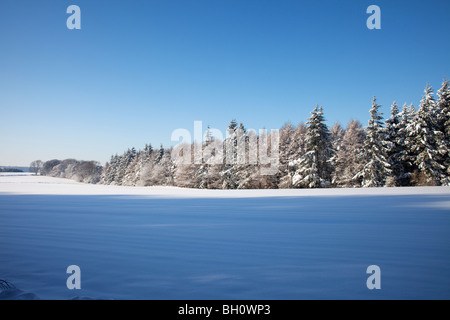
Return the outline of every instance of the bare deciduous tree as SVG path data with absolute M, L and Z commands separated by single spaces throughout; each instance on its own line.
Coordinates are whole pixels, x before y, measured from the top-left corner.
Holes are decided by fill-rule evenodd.
M 40 160 L 36 160 L 32 162 L 31 163 L 29 169 L 30 172 L 35 173 L 35 175 L 37 175 L 42 167 L 43 166 L 43 162 Z

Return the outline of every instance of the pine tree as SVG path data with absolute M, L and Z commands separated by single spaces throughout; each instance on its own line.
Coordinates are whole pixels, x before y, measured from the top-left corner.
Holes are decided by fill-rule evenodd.
M 416 165 L 419 171 L 416 175 L 415 179 L 417 184 L 436 185 L 440 185 L 442 180 L 444 180 L 446 176 L 445 172 L 446 168 L 440 163 L 440 148 L 439 144 L 444 135 L 436 126 L 437 119 L 436 104 L 433 95 L 433 89 L 427 85 L 425 89 L 425 94 L 416 113 L 416 117 L 411 124 L 412 152 L 415 158 L 414 164 Z
M 342 127 L 338 122 L 334 122 L 336 123 L 331 127 L 330 132 L 330 138 L 331 146 L 333 151 L 333 155 L 330 160 L 330 165 L 331 165 L 333 169 L 333 173 L 334 173 L 336 168 L 337 162 L 338 160 L 337 155 L 341 147 L 342 147 L 343 139 L 345 135 L 345 131 Z M 335 181 L 335 175 L 333 174 L 332 182 L 334 185 Z
M 236 130 L 238 125 L 237 124 L 236 119 L 232 119 L 228 127 L 228 131 L 229 130 L 233 132 Z
M 280 133 L 280 162 L 279 175 L 278 179 L 279 181 L 278 188 L 290 188 L 292 183 L 292 176 L 290 172 L 289 162 L 293 160 L 290 148 L 294 141 L 293 142 L 294 129 L 291 123 L 287 122 L 280 130 L 279 135 Z
M 446 176 L 441 178 L 441 185 L 450 185 L 450 94 L 449 81 L 445 79 L 441 88 L 438 92 L 438 100 L 437 104 L 438 116 L 438 130 L 444 135 L 440 144 L 440 164 L 447 168 L 444 173 Z
M 238 169 L 238 161 L 243 159 L 242 158 L 238 159 L 238 145 L 238 141 L 240 141 L 240 136 L 242 133 L 243 124 L 239 125 L 240 129 L 239 130 L 238 125 L 235 119 L 233 118 L 228 127 L 227 132 L 228 136 L 225 140 L 224 146 L 225 166 L 221 176 L 223 183 L 223 189 L 237 189 L 239 185 L 239 178 L 240 180 Z
M 402 185 L 402 181 L 404 176 L 404 168 L 401 159 L 403 152 L 404 145 L 402 142 L 401 132 L 400 130 L 401 122 L 399 108 L 396 102 L 394 101 L 391 107 L 391 114 L 390 118 L 386 119 L 385 124 L 386 124 L 385 129 L 387 145 L 387 161 L 390 166 L 390 174 L 386 181 L 386 186 L 398 186 Z
M 158 152 L 155 158 L 155 163 L 159 163 L 161 161 L 165 154 L 165 150 L 162 144 L 160 144 L 160 147 Z
M 418 172 L 418 168 L 415 163 L 416 155 L 414 151 L 415 139 L 415 125 L 417 117 L 417 112 L 415 108 L 412 103 L 409 107 L 405 104 L 401 114 L 400 123 L 401 121 L 400 130 L 404 145 L 404 151 L 401 156 L 401 161 L 403 165 L 405 172 L 405 179 L 406 185 L 414 185 L 415 183 L 413 178 L 416 172 Z
M 318 188 L 330 185 L 332 174 L 332 168 L 329 162 L 333 154 L 328 129 L 325 123 L 322 107 L 316 106 L 307 122 L 306 153 L 303 157 L 296 161 L 293 161 L 293 165 L 297 167 L 297 169 L 293 177 L 293 186 L 298 187 Z
M 208 128 L 205 134 L 205 142 L 202 147 L 203 161 L 201 165 L 197 168 L 197 172 L 195 174 L 198 178 L 198 187 L 204 189 L 218 189 L 222 188 L 223 183 L 221 175 L 224 167 L 224 163 L 223 142 L 215 138 L 212 134 L 208 125 Z
M 119 157 L 117 154 L 112 156 L 108 164 L 107 162 L 102 172 L 100 183 L 108 185 L 114 183 L 117 172 L 119 161 Z
M 153 148 L 151 144 L 146 144 L 142 153 L 142 159 L 145 160 L 149 159 L 153 152 Z
M 205 145 L 207 145 L 213 141 L 213 138 L 210 127 L 208 124 L 207 129 L 205 133 Z
M 362 158 L 363 156 L 364 165 L 361 171 L 355 177 L 361 179 L 361 183 L 363 187 L 379 187 L 384 186 L 387 177 L 390 171 L 388 162 L 387 161 L 387 143 L 385 140 L 385 134 L 382 119 L 382 113 L 378 111 L 381 106 L 376 103 L 376 99 L 374 96 L 371 111 L 370 109 L 371 118 L 366 129 L 366 138 L 364 144 Z
M 298 164 L 300 160 L 306 153 L 306 147 L 307 133 L 308 129 L 304 122 L 300 122 L 293 130 L 292 136 L 286 150 L 288 167 L 287 166 L 288 175 L 280 178 L 280 183 L 283 183 L 282 187 L 284 186 L 289 188 L 293 188 L 293 179 L 296 172 L 298 168 Z
M 351 187 L 360 186 L 361 184 L 354 179 L 355 175 L 362 170 L 363 165 L 362 158 L 362 154 L 365 138 L 365 132 L 360 122 L 356 120 L 351 120 L 348 124 L 340 147 L 336 154 L 336 158 L 335 171 L 333 181 L 337 186 L 346 187 Z
M 411 129 L 410 125 L 415 117 L 415 110 L 412 104 L 409 106 L 405 103 L 403 106 L 402 110 L 398 115 L 398 123 L 397 132 L 395 133 L 397 138 L 396 140 L 398 151 L 395 161 L 393 158 L 390 162 L 397 161 L 401 165 L 401 169 L 402 173 L 397 177 L 397 186 L 410 186 L 413 173 L 416 168 L 414 164 L 414 157 L 411 151 L 412 149 L 412 136 Z M 392 158 L 394 153 L 391 150 L 391 156 Z

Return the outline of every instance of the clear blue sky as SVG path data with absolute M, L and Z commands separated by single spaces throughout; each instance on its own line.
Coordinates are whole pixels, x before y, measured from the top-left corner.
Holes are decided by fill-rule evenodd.
M 393 101 L 419 104 L 426 82 L 438 90 L 444 77 L 450 78 L 450 1 L 356 0 L 303 1 L 297 0 L 166 0 L 120 1 L 80 0 L 1 0 L 0 5 L 0 165 L 27 165 L 34 159 L 73 158 L 106 162 L 113 153 L 121 153 L 129 147 L 143 148 L 146 143 L 170 145 L 171 132 L 179 127 L 193 131 L 193 121 L 199 120 L 223 131 L 233 117 L 249 128 L 279 128 L 287 121 L 298 123 L 307 119 L 316 104 L 322 105 L 329 126 L 338 120 L 344 127 L 352 117 L 367 125 L 372 96 L 376 95 L 386 117 Z M 381 30 L 370 30 L 366 28 L 367 6 L 375 4 L 381 8 Z M 81 30 L 68 30 L 66 9 L 73 3 L 81 8 Z

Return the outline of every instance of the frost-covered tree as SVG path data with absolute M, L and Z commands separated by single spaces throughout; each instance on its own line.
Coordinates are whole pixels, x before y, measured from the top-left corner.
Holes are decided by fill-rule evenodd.
M 134 169 L 135 161 L 137 154 L 136 150 L 133 146 L 133 148 L 129 149 L 123 153 L 119 160 L 117 172 L 115 179 L 116 184 L 121 185 L 132 185 Z
M 402 160 L 402 155 L 404 151 L 404 147 L 403 138 L 401 135 L 401 113 L 399 112 L 399 108 L 396 102 L 394 101 L 391 107 L 391 111 L 390 118 L 386 119 L 385 124 L 385 129 L 387 145 L 387 161 L 390 166 L 390 173 L 386 181 L 386 186 L 401 186 L 403 181 L 405 172 Z
M 151 144 L 146 144 L 143 151 L 141 152 L 141 156 L 142 160 L 146 160 L 150 158 L 153 152 L 153 148 Z
M 107 162 L 103 170 L 101 178 L 100 183 L 110 185 L 108 184 L 112 184 L 115 182 L 115 178 L 117 174 L 119 162 L 119 157 L 117 154 L 112 156 L 109 162 Z
M 134 176 L 134 180 L 133 185 L 137 185 L 141 186 L 144 185 L 143 180 L 143 174 L 144 170 L 152 161 L 153 152 L 153 148 L 151 144 L 146 144 L 143 150 L 139 151 L 139 152 L 135 161 L 136 161 L 134 168 L 135 171 Z
M 161 145 L 159 150 L 152 155 L 153 161 L 148 161 L 142 170 L 141 184 L 145 186 L 154 186 L 158 185 L 163 186 L 167 186 L 174 185 L 174 177 L 175 167 L 173 162 L 171 158 L 171 151 L 168 149 L 166 149 Z
M 71 178 L 77 181 L 85 183 L 90 183 L 94 184 L 98 183 L 101 177 L 102 168 L 97 161 L 79 161 L 72 169 Z
M 40 160 L 36 160 L 32 162 L 31 163 L 29 169 L 30 173 L 35 173 L 36 176 L 38 174 L 40 169 L 42 168 L 43 164 L 44 163 Z
M 418 171 L 417 167 L 415 163 L 415 155 L 413 149 L 415 142 L 414 134 L 415 126 L 415 120 L 417 117 L 417 113 L 412 103 L 409 107 L 405 104 L 401 113 L 400 120 L 400 130 L 399 134 L 401 138 L 404 145 L 403 153 L 401 155 L 401 161 L 403 165 L 405 173 L 404 178 L 402 185 L 414 185 L 413 178 L 414 172 Z
M 198 178 L 198 188 L 207 189 L 218 189 L 222 188 L 223 184 L 222 177 L 221 175 L 223 171 L 224 166 L 224 162 L 223 143 L 220 139 L 216 139 L 208 128 L 205 134 L 205 141 L 202 147 L 202 163 L 197 169 L 196 175 Z
M 227 136 L 224 142 L 224 150 L 225 164 L 224 169 L 221 174 L 221 178 L 223 182 L 222 189 L 237 189 L 239 185 L 238 157 L 238 146 L 239 136 L 243 134 L 242 132 L 243 124 L 240 131 L 237 123 L 235 119 L 232 119 L 227 129 Z
M 300 159 L 292 161 L 290 165 L 296 168 L 292 183 L 294 187 L 299 187 L 316 188 L 328 186 L 330 185 L 332 176 L 332 168 L 329 161 L 333 154 L 328 128 L 324 122 L 323 111 L 322 107 L 316 106 L 307 122 L 306 145 L 306 152 Z
M 411 149 L 412 139 L 411 129 L 409 126 L 415 117 L 415 110 L 412 104 L 409 106 L 405 103 L 402 109 L 398 114 L 397 121 L 398 121 L 397 128 L 395 132 L 388 133 L 389 137 L 388 138 L 390 141 L 395 135 L 395 145 L 388 150 L 388 157 L 389 163 L 393 166 L 391 176 L 395 176 L 394 185 L 401 186 L 407 186 L 411 185 L 411 181 L 412 175 L 415 169 L 414 158 Z M 401 170 L 395 170 L 396 167 Z M 389 123 L 390 119 L 385 122 Z M 394 172 L 397 171 L 397 174 Z
M 205 143 L 206 145 L 210 143 L 214 140 L 214 138 L 212 134 L 210 126 L 208 124 L 207 129 L 205 133 Z
M 362 155 L 365 138 L 365 132 L 360 122 L 356 120 L 351 120 L 348 124 L 339 149 L 336 153 L 335 169 L 333 181 L 333 184 L 343 187 L 353 187 L 362 185 L 358 181 L 354 179 L 355 175 L 362 170 L 363 163 L 362 160 Z
M 100 181 L 102 170 L 103 169 L 98 162 L 94 161 L 79 161 L 75 159 L 66 159 L 61 161 L 59 160 L 51 160 L 44 163 L 41 172 L 42 175 L 46 175 L 50 176 L 76 180 L 76 181 L 86 183 L 97 183 Z
M 374 96 L 370 111 L 371 117 L 369 121 L 368 126 L 366 129 L 366 136 L 364 144 L 362 157 L 364 165 L 362 169 L 355 177 L 361 180 L 361 185 L 364 187 L 380 187 L 385 185 L 386 179 L 390 172 L 389 165 L 387 158 L 387 143 L 385 137 L 386 137 L 383 125 L 383 119 L 382 114 L 379 110 L 380 106 L 376 103 L 376 99 Z
M 446 178 L 446 169 L 440 161 L 443 153 L 441 143 L 444 138 L 444 134 L 439 129 L 436 125 L 437 121 L 436 101 L 434 99 L 432 88 L 427 85 L 425 89 L 425 93 L 414 118 L 410 125 L 411 150 L 415 160 L 414 163 L 420 171 L 416 173 L 415 180 L 417 184 L 438 185 Z
M 124 156 L 124 168 L 125 168 L 122 180 L 122 185 L 131 186 L 135 186 L 136 182 L 137 175 L 139 171 L 138 164 L 138 153 L 134 147 L 132 148 L 127 150 L 127 151 Z
M 184 146 L 183 152 L 190 149 L 189 156 L 190 154 L 190 159 L 188 158 L 180 157 L 174 161 L 174 168 L 175 166 L 174 175 L 174 182 L 176 186 L 188 188 L 199 188 L 201 184 L 202 175 L 202 171 L 199 169 L 202 164 L 198 164 L 194 159 L 200 159 L 202 150 L 200 143 L 194 142 L 193 144 Z
M 333 152 L 333 154 L 330 160 L 330 165 L 331 165 L 333 169 L 333 173 L 334 173 L 337 163 L 337 154 L 341 147 L 343 142 L 343 139 L 345 135 L 345 131 L 342 127 L 338 122 L 335 122 L 333 126 L 331 127 L 330 132 L 330 139 L 331 145 Z M 334 183 L 334 174 L 333 174 L 332 183 Z
M 278 179 L 279 181 L 278 188 L 290 188 L 292 185 L 292 173 L 290 171 L 289 161 L 290 162 L 294 160 L 292 156 L 291 145 L 295 143 L 294 138 L 294 129 L 291 123 L 287 122 L 279 131 L 280 139 L 280 144 L 279 148 L 280 152 L 280 160 L 279 175 Z
M 306 152 L 306 147 L 307 133 L 308 129 L 306 124 L 302 122 L 301 121 L 295 129 L 294 128 L 294 133 L 290 147 L 289 152 L 291 160 L 295 160 L 301 158 Z
M 445 173 L 445 177 L 440 178 L 443 185 L 450 185 L 450 94 L 449 81 L 445 79 L 441 88 L 438 92 L 438 99 L 437 103 L 438 119 L 437 126 L 439 131 L 443 133 L 443 138 L 441 142 L 440 155 L 440 163 L 446 168 Z
M 160 144 L 160 147 L 158 151 L 154 161 L 156 162 L 154 163 L 159 163 L 164 156 L 165 152 L 165 150 L 162 144 Z

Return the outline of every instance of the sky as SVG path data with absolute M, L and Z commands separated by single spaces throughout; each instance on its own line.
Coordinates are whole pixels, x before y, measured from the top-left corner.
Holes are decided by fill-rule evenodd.
M 352 118 L 367 126 L 372 99 L 375 95 L 384 115 L 388 118 L 391 102 L 419 105 L 427 82 L 437 91 L 445 78 L 450 78 L 450 0 L 413 1 L 349 0 L 145 0 L 140 1 L 60 0 L 1 0 L 0 8 L 0 165 L 28 166 L 31 161 L 73 158 L 81 160 L 96 160 L 104 164 L 112 155 L 133 147 L 139 150 L 150 142 L 154 147 L 176 145 L 170 138 L 174 129 L 183 128 L 193 133 L 195 121 L 202 121 L 204 131 L 208 125 L 224 132 L 233 117 L 247 128 L 260 129 L 279 129 L 288 121 L 294 124 L 305 122 L 316 105 L 322 105 L 329 127 L 336 121 L 345 127 Z M 81 8 L 81 29 L 68 30 L 66 22 L 70 15 L 66 11 L 71 4 Z M 366 22 L 371 15 L 365 12 L 370 5 L 378 5 L 381 12 L 381 29 L 367 29 Z

